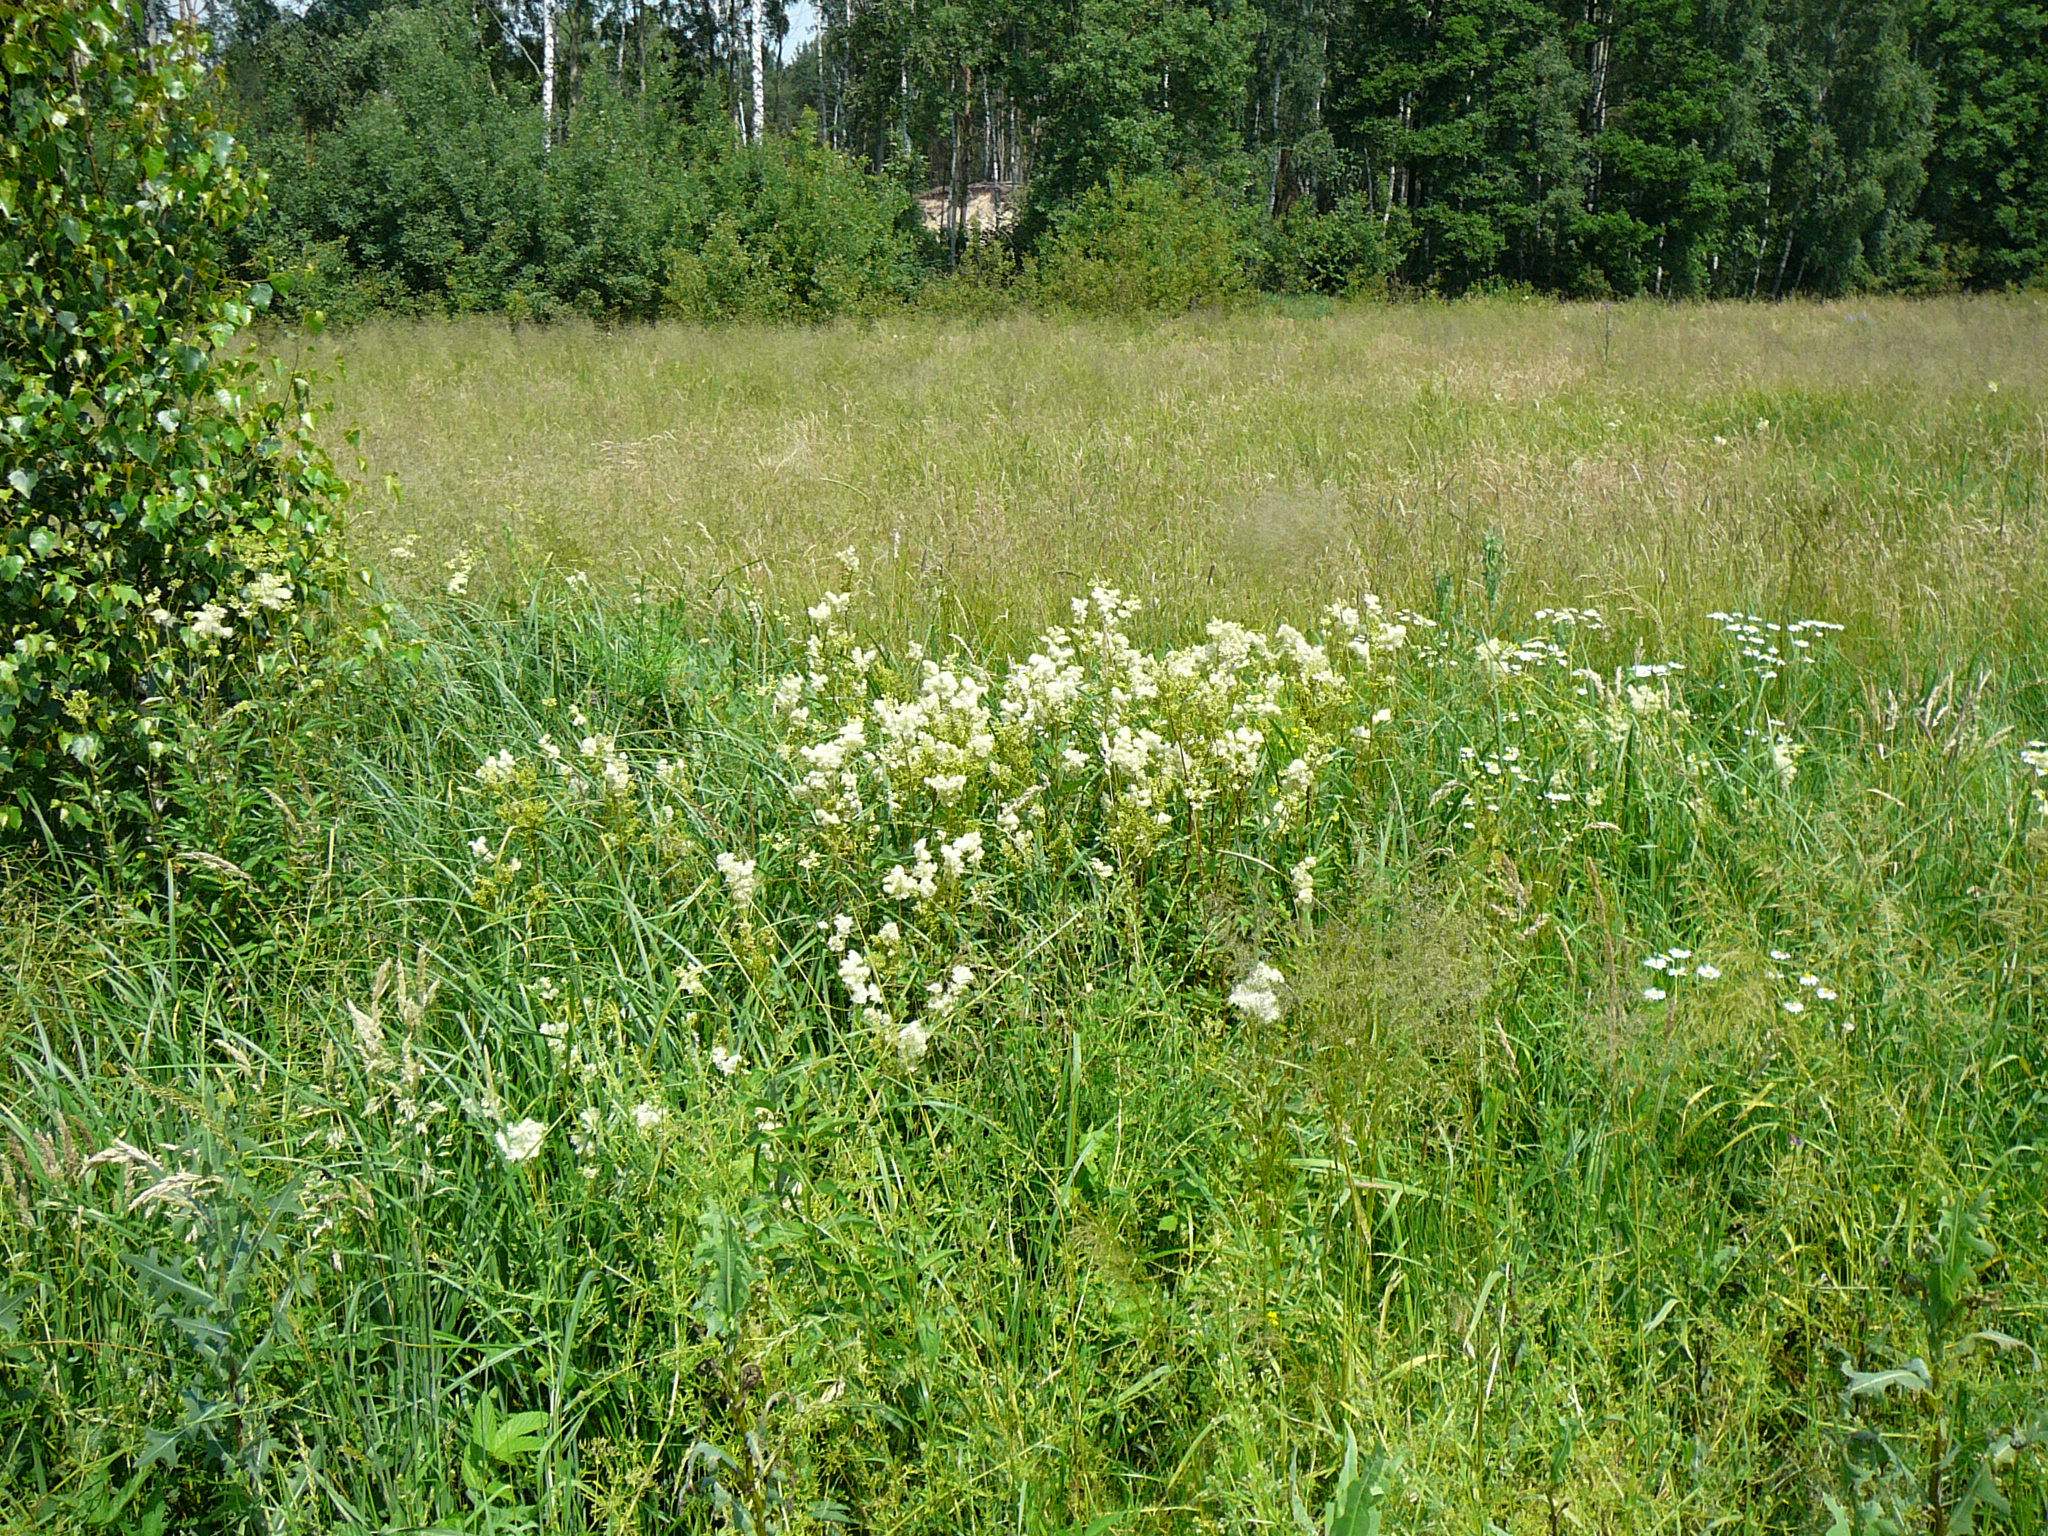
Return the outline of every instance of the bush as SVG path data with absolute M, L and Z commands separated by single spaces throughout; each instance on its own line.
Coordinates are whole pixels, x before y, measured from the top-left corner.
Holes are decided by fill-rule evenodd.
M 1401 230 L 1383 221 L 1367 197 L 1353 194 L 1340 198 L 1328 212 L 1294 210 L 1264 227 L 1261 240 L 1263 267 L 1261 287 L 1281 293 L 1317 293 L 1354 296 L 1382 291 L 1402 252 Z
M 672 314 L 699 320 L 810 320 L 869 312 L 907 297 L 919 272 L 919 244 L 909 225 L 909 195 L 865 173 L 850 160 L 801 134 L 753 145 L 727 144 L 708 153 L 684 172 L 679 247 L 670 256 L 666 306 Z
M 140 48 L 133 17 L 104 0 L 21 0 L 0 34 L 7 130 L 0 138 L 0 504 L 0 787 L 0 824 L 77 825 L 150 810 L 165 759 L 177 752 L 180 699 L 221 696 L 267 669 L 335 578 L 334 512 L 343 487 L 311 439 L 305 380 L 267 391 L 251 358 L 225 352 L 270 294 L 232 281 L 223 256 L 230 236 L 259 206 L 261 186 L 200 100 L 204 74 L 190 43 Z
M 1128 314 L 1174 312 L 1237 301 L 1250 291 L 1244 247 L 1233 210 L 1204 183 L 1194 178 L 1113 178 L 1108 184 L 1090 189 L 1052 217 L 1052 232 L 1033 267 L 1031 287 L 1040 303 L 1085 312 Z

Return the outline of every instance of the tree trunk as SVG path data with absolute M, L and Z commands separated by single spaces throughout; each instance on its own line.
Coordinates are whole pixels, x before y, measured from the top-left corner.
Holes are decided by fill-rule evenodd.
M 764 136 L 766 107 L 766 38 L 763 13 L 764 0 L 751 0 L 749 8 L 749 49 L 752 78 L 752 114 L 751 137 L 754 142 L 760 142 Z
M 554 9 L 554 0 L 541 0 L 542 16 L 543 52 L 541 71 L 541 94 L 544 123 L 544 147 L 551 150 L 554 139 L 556 53 L 556 31 Z

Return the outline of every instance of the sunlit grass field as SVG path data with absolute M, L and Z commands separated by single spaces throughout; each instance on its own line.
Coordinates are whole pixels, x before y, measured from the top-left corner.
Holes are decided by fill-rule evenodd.
M 806 601 L 849 543 L 865 554 L 885 612 L 1008 644 L 1062 614 L 1069 593 L 1100 576 L 1144 597 L 1172 622 L 1281 616 L 1360 583 L 1414 605 L 1469 577 L 1490 534 L 1507 547 L 1509 602 L 1615 602 L 1653 626 L 1695 630 L 1704 611 L 1733 604 L 1832 612 L 1895 643 L 2002 644 L 2038 630 L 2048 546 L 2042 535 L 2048 296 L 1909 303 L 1695 307 L 1513 303 L 1357 307 L 1297 318 L 1265 313 L 1135 327 L 1025 317 L 976 327 L 912 320 L 824 330 L 510 330 L 501 324 L 390 325 L 348 332 L 310 354 L 345 361 L 334 418 L 361 426 L 371 493 L 357 528 L 365 559 L 419 535 L 416 578 L 430 583 L 459 548 L 496 562 L 516 551 L 627 580 L 723 580 Z
M 97 848 L 61 870 L 8 866 L 0 920 L 0 1530 L 1498 1534 L 2038 1532 L 2048 1517 L 2048 555 L 2048 305 L 2017 299 L 1713 309 L 1484 304 L 1196 317 L 1145 330 L 1026 319 L 800 332 L 378 326 L 316 343 L 368 466 L 351 546 L 379 601 L 287 693 L 213 717 L 157 852 Z

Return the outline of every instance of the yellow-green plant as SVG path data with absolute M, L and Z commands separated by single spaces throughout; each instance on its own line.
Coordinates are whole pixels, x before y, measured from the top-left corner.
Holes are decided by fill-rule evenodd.
M 0 43 L 7 97 L 0 150 L 0 664 L 0 825 L 102 823 L 149 810 L 162 760 L 178 751 L 177 711 L 191 695 L 212 696 L 271 664 L 334 581 L 333 520 L 343 485 L 315 443 L 304 377 L 264 381 L 254 360 L 226 350 L 271 297 L 267 286 L 236 281 L 227 262 L 228 237 L 259 209 L 262 186 L 204 102 L 202 60 L 189 37 L 145 48 L 133 10 L 101 0 L 32 0 L 11 8 Z

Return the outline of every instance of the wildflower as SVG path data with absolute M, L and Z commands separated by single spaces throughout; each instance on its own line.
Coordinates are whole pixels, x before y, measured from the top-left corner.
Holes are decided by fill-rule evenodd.
M 896 1030 L 896 1046 L 905 1067 L 914 1067 L 928 1051 L 929 1033 L 918 1021 L 907 1021 Z
M 1315 903 L 1314 872 L 1318 864 L 1318 857 L 1311 855 L 1305 857 L 1291 868 L 1290 877 L 1296 906 L 1306 913 Z
M 1278 969 L 1268 964 L 1257 964 L 1231 993 L 1228 1002 L 1249 1020 L 1269 1024 L 1276 1022 L 1285 1011 L 1277 989 L 1284 984 L 1284 977 Z
M 1781 1007 L 1789 1014 L 1797 1015 L 1805 1011 L 1806 1003 L 1796 998 L 1783 1001 Z
M 1644 987 L 1641 992 L 1644 998 L 1653 1002 L 1660 1002 L 1666 1000 L 1667 994 L 1663 989 L 1655 987 Z
M 506 1126 L 496 1133 L 495 1141 L 505 1161 L 514 1164 L 525 1162 L 537 1156 L 545 1140 L 547 1125 L 536 1119 L 524 1119 Z
M 510 781 L 517 770 L 517 761 L 509 750 L 501 750 L 497 755 L 486 758 L 474 772 L 478 780 L 488 786 L 497 787 Z
M 1809 974 L 1799 976 L 1798 982 L 1801 987 L 1814 988 L 1820 986 L 1819 977 Z
M 1644 967 L 1659 970 L 1665 970 L 1670 963 L 1668 956 L 1661 954 L 1656 954 L 1646 958 L 1641 962 Z
M 290 606 L 294 598 L 293 588 L 283 575 L 273 572 L 264 572 L 253 577 L 243 588 L 241 598 L 245 613 L 258 609 L 274 612 L 281 612 Z
M 1833 1001 L 1837 999 L 1838 994 L 1833 990 L 1824 986 L 1816 987 L 1815 996 L 1822 1001 Z
M 955 880 L 962 878 L 967 867 L 980 864 L 985 856 L 981 832 L 971 831 L 948 843 L 943 844 L 940 851 L 948 877 Z
M 1783 786 L 1790 787 L 1798 773 L 1798 759 L 1805 747 L 1794 744 L 1784 737 L 1778 737 L 1772 743 L 1772 759 L 1773 767 Z
M 728 852 L 721 852 L 715 859 L 716 868 L 723 878 L 733 903 L 743 907 L 751 904 L 758 890 L 759 883 L 756 860 L 742 858 Z
M 721 1044 L 712 1046 L 710 1056 L 714 1067 L 724 1076 L 729 1078 L 735 1075 L 743 1065 L 743 1058 L 740 1053 L 728 1050 Z
M 1694 973 L 1697 978 L 1704 980 L 1712 980 L 1719 979 L 1722 974 L 1719 968 L 1711 964 L 1704 963 L 1695 968 Z
M 851 1004 L 856 1007 L 882 1002 L 882 991 L 873 983 L 871 969 L 858 949 L 848 949 L 838 967 L 838 973 L 848 992 Z
M 1667 952 L 1670 959 L 1675 960 L 1689 960 L 1693 954 L 1689 949 L 1673 948 Z
M 1768 952 L 1768 958 L 1777 962 L 1785 962 L 1791 959 L 1790 954 L 1781 950 L 1774 949 Z
M 468 847 L 473 856 L 479 860 L 489 861 L 492 855 L 488 839 L 484 835 L 480 835 L 471 841 Z
M 193 633 L 201 639 L 223 641 L 231 637 L 234 628 L 226 622 L 227 610 L 219 604 L 209 603 L 191 613 L 188 620 Z
M 634 1107 L 632 1115 L 636 1128 L 642 1135 L 651 1136 L 666 1124 L 669 1115 L 666 1109 L 653 1103 L 644 1101 Z

